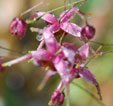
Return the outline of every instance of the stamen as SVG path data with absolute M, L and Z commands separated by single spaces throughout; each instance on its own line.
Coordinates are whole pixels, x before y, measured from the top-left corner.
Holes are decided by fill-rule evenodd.
M 35 59 L 33 58 L 29 60 L 28 59 L 28 63 L 30 63 Z
M 78 69 L 80 65 L 80 61 L 76 66 L 75 64 L 75 69 Z
M 50 67 L 48 66 L 44 69 L 47 71 L 48 71 Z
M 44 84 L 42 82 L 37 88 L 37 89 L 39 92 L 44 88 Z

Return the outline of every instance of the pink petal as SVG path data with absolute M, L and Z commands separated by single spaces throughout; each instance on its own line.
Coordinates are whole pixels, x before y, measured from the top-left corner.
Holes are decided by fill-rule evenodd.
M 95 85 L 96 87 L 98 84 L 96 80 L 96 78 L 88 69 L 84 68 L 82 72 L 81 70 L 79 73 L 80 77 Z
M 70 71 L 70 67 L 68 67 L 68 65 L 67 61 L 64 61 L 64 60 L 60 58 L 60 61 L 55 62 L 57 61 L 54 59 L 53 62 L 56 69 L 59 75 L 61 76 L 62 80 L 66 80 L 64 81 L 69 82 L 70 78 L 69 71 Z M 58 61 L 58 58 L 57 59 Z
M 51 24 L 58 23 L 57 18 L 53 15 L 49 13 L 46 14 L 46 12 L 37 12 L 29 19 L 34 19 L 39 17 L 42 16 L 42 17 L 40 18 L 47 22 Z M 41 15 L 45 15 L 43 16 Z
M 79 9 L 77 8 L 72 8 L 72 9 L 64 11 L 60 16 L 59 18 L 61 21 L 61 23 L 67 22 L 71 20 L 71 19 L 75 14 L 76 13 L 77 13 Z
M 84 59 L 88 58 L 90 50 L 89 51 L 89 46 L 87 42 L 86 44 L 79 48 L 79 53 L 82 58 L 83 59 Z
M 49 26 L 48 26 L 46 30 L 48 30 L 52 33 L 55 33 L 59 31 L 60 29 L 60 25 L 56 23 L 54 24 L 53 24 Z
M 98 95 L 99 95 L 101 101 L 102 99 L 101 93 L 98 82 L 97 83 L 96 78 L 88 69 L 84 68 L 86 69 L 83 69 L 83 71 L 79 72 L 80 77 L 86 80 L 90 83 L 94 84 L 96 86 Z
M 76 46 L 70 43 L 64 42 L 62 45 L 62 46 L 67 48 L 76 52 L 77 50 Z
M 33 51 L 31 52 L 32 56 L 37 62 L 40 61 L 50 61 L 52 57 L 50 53 L 44 49 L 40 49 L 36 51 Z
M 73 23 L 66 22 L 61 24 L 60 23 L 60 28 L 66 32 L 76 37 L 80 37 L 81 35 L 80 31 L 81 33 L 81 27 L 80 27 L 77 25 Z
M 74 62 L 75 52 L 72 50 L 65 47 L 63 48 L 62 49 L 65 56 L 68 60 L 70 62 L 71 62 L 72 65 Z
M 48 51 L 53 54 L 56 53 L 58 47 L 57 44 L 56 40 L 54 36 L 51 32 L 47 30 L 48 31 L 45 31 L 43 35 L 46 45 Z

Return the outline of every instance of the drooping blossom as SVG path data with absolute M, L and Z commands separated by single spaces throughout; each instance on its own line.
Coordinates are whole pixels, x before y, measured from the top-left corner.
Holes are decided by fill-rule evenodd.
M 65 95 L 64 94 L 64 93 L 57 90 L 55 91 L 54 91 L 51 97 L 51 100 L 49 104 L 53 105 L 58 104 L 56 105 L 61 106 L 63 104 Z
M 10 30 L 11 34 L 12 34 L 16 37 L 20 39 L 22 39 L 25 35 L 27 29 L 27 25 L 25 21 L 24 20 L 20 20 L 20 19 L 16 17 L 16 18 L 13 19 L 11 25 L 10 26 Z
M 88 26 L 84 26 L 81 31 L 81 36 L 83 40 L 89 40 L 93 38 L 95 34 L 95 28 L 93 26 L 87 25 Z

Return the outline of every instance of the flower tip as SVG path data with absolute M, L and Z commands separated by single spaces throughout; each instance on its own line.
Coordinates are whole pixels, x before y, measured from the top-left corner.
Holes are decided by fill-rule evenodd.
M 49 102 L 48 105 L 51 106 L 51 102 Z
M 44 86 L 40 85 L 37 87 L 37 89 L 39 92 L 42 91 L 43 87 Z
M 66 106 L 70 106 L 69 102 L 68 104 L 67 102 Z
M 1 67 L 6 67 L 6 66 L 5 62 L 4 64 L 1 64 Z
M 33 33 L 33 27 L 30 27 L 30 29 Z
M 31 54 L 31 51 L 28 51 L 29 54 Z

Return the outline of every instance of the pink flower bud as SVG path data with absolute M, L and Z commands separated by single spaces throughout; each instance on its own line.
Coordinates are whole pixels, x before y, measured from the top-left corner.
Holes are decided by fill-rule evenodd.
M 4 71 L 4 67 L 2 65 L 2 61 L 0 61 L 0 72 L 3 72 Z
M 27 29 L 27 25 L 25 21 L 23 20 L 18 20 L 20 19 L 16 17 L 16 18 L 13 19 L 11 25 L 10 26 L 10 30 L 11 34 L 12 34 L 16 37 L 21 39 L 22 38 L 23 38 L 25 34 Z
M 59 92 L 61 91 L 56 90 L 53 94 L 51 98 L 51 104 L 53 105 L 58 104 L 58 106 L 61 106 L 63 104 L 65 95 L 64 94 L 64 93 Z
M 88 26 L 84 26 L 81 31 L 81 35 L 84 40 L 88 39 L 88 40 L 93 38 L 95 34 L 95 28 L 93 26 L 87 25 Z

